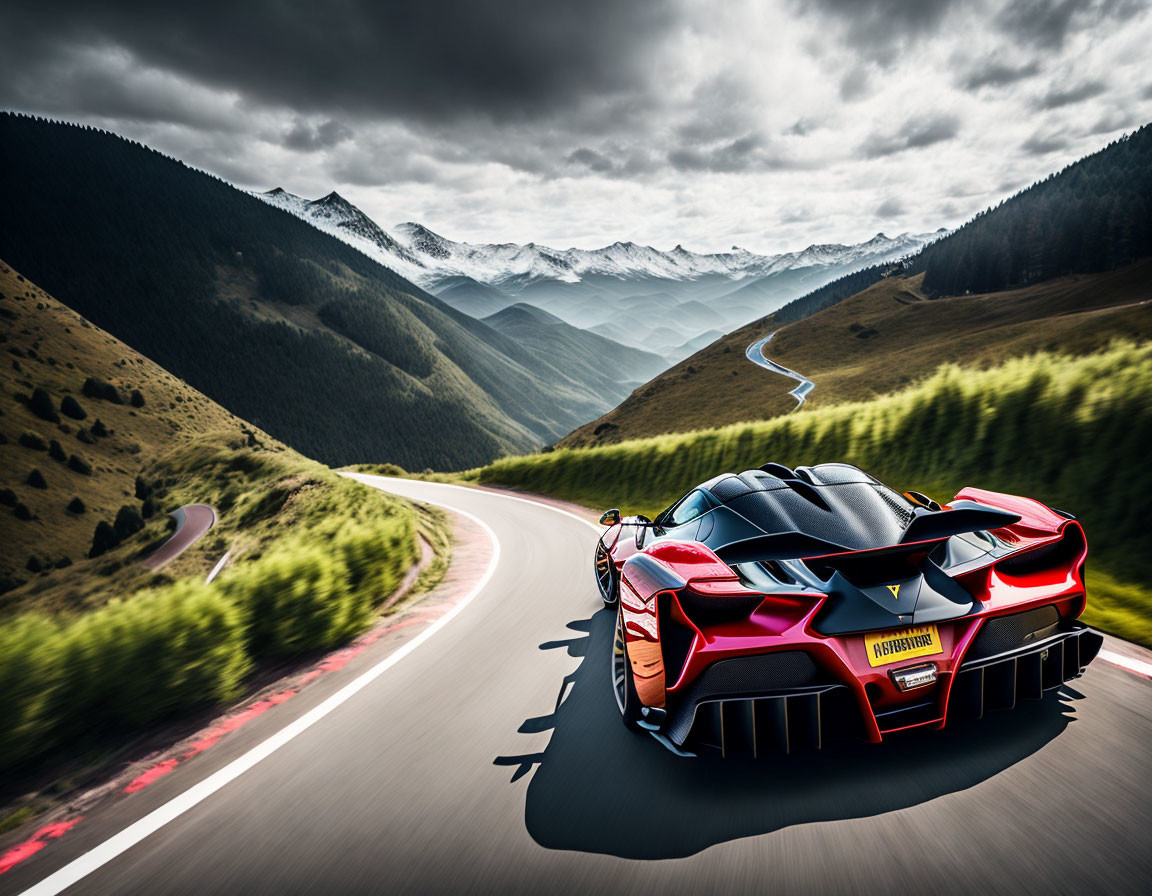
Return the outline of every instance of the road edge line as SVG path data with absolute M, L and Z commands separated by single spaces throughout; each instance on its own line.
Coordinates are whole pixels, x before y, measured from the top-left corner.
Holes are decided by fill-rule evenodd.
M 501 552 L 499 540 L 489 525 L 475 515 L 439 502 L 424 500 L 420 502 L 442 507 L 467 518 L 480 526 L 488 535 L 493 547 L 493 554 L 483 575 L 473 588 L 446 613 L 405 644 L 312 709 L 231 762 L 95 847 L 73 860 L 24 891 L 21 896 L 55 896 L 83 879 L 203 801 L 313 726 L 441 630 L 478 596 L 491 580 L 499 563 Z M 551 508 L 562 513 L 568 513 L 558 508 Z M 370 487 L 385 489 L 363 482 Z

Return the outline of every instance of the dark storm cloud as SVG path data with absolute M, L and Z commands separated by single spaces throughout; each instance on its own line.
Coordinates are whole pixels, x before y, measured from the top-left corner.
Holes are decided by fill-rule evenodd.
M 1088 81 L 1075 86 L 1054 85 L 1042 98 L 1040 104 L 1042 109 L 1051 109 L 1074 104 L 1098 96 L 1107 90 L 1107 85 L 1101 81 Z
M 934 32 L 956 2 L 952 0 L 794 0 L 794 5 L 801 11 L 817 11 L 842 28 L 846 42 L 870 55 L 879 55 L 885 48 L 902 39 L 916 37 Z
M 1030 155 L 1042 155 L 1064 149 L 1068 146 L 1068 140 L 1062 136 L 1035 134 L 1021 144 L 1021 148 Z
M 803 167 L 798 161 L 786 157 L 776 150 L 759 134 L 750 133 L 734 140 L 703 147 L 694 143 L 686 143 L 668 152 L 667 159 L 674 169 L 684 172 L 736 173 L 750 171 L 781 170 Z
M 1147 8 L 1143 0 L 1010 0 L 997 15 L 996 23 L 1003 31 L 1022 43 L 1045 49 L 1060 49 L 1070 34 L 1096 26 L 1110 20 L 1126 20 Z
M 441 121 L 474 117 L 504 120 L 540 114 L 588 96 L 631 90 L 643 84 L 647 54 L 675 22 L 673 11 L 665 0 L 550 0 L 490 0 L 481 4 L 464 0 L 421 0 L 409 3 L 338 0 L 324 4 L 302 0 L 211 0 L 177 5 L 146 0 L 124 0 L 108 6 L 77 0 L 8 0 L 0 9 L 0 24 L 9 47 L 20 46 L 21 53 L 0 56 L 0 77 L 6 85 L 16 84 L 24 96 L 0 95 L 0 100 L 20 106 L 45 104 L 44 90 L 78 90 L 82 81 L 46 83 L 33 75 L 49 73 L 79 46 L 125 52 L 141 66 L 177 73 L 192 81 L 234 91 L 243 97 L 303 111 L 343 112 L 359 115 L 402 115 L 411 120 Z
M 860 150 L 866 157 L 873 158 L 889 155 L 908 149 L 925 147 L 952 139 L 960 132 L 960 120 L 956 115 L 942 114 L 934 116 L 912 118 L 901 127 L 895 130 L 883 130 L 874 132 L 861 145 Z
M 870 73 L 867 67 L 858 65 L 846 72 L 841 79 L 839 86 L 839 93 L 841 98 L 846 101 L 852 101 L 860 99 L 868 95 L 870 91 Z
M 283 145 L 288 148 L 303 151 L 311 151 L 331 147 L 352 138 L 353 132 L 343 124 L 331 119 L 318 125 L 313 125 L 298 117 L 284 137 Z
M 957 84 L 965 90 L 973 91 L 988 87 L 1001 88 L 1035 76 L 1041 71 L 1040 64 L 1034 61 L 1017 66 L 985 60 L 958 77 Z
M 875 211 L 875 216 L 883 218 L 892 218 L 897 217 L 905 213 L 906 209 L 901 200 L 895 197 L 889 197 L 880 204 Z

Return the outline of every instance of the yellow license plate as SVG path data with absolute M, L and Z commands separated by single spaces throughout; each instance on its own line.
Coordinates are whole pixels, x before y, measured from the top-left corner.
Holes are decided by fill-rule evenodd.
M 935 655 L 943 652 L 938 631 L 936 626 L 930 625 L 864 635 L 865 646 L 870 665 L 874 667 L 912 658 Z

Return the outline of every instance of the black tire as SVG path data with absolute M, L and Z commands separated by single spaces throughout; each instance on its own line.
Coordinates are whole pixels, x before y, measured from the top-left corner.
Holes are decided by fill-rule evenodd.
M 618 576 L 607 550 L 598 542 L 594 557 L 594 572 L 599 593 L 605 605 L 610 607 L 617 604 L 619 592 L 619 583 Z
M 641 705 L 634 683 L 632 672 L 627 656 L 622 611 L 618 608 L 616 616 L 616 623 L 613 648 L 611 655 L 611 677 L 614 696 L 623 721 L 626 727 L 633 731 L 640 731 Z

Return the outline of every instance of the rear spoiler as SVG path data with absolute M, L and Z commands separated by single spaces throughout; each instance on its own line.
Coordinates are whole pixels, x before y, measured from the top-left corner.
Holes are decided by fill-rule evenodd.
M 854 549 L 796 531 L 758 536 L 742 540 L 714 549 L 715 556 L 728 565 L 744 563 L 816 558 L 842 554 L 864 555 L 868 554 L 907 553 L 909 549 L 923 549 L 926 543 L 935 544 L 953 536 L 970 532 L 1002 528 L 1020 520 L 1019 515 L 965 500 L 954 502 L 949 509 L 937 511 L 918 510 L 896 545 L 867 549 Z

